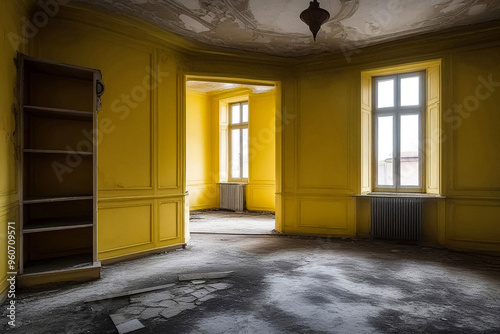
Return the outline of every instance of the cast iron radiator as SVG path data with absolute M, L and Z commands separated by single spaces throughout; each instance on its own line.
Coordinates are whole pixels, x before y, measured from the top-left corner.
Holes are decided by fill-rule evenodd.
M 246 184 L 238 183 L 220 183 L 220 209 L 226 209 L 236 211 L 244 211 L 246 207 L 245 188 Z
M 416 241 L 421 240 L 422 232 L 422 198 L 416 198 L 372 197 L 371 200 L 371 233 L 374 238 L 379 238 Z

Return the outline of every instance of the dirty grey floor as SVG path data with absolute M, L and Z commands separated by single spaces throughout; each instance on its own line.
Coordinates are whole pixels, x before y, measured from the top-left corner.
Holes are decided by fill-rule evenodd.
M 500 333 L 500 257 L 459 252 L 449 250 L 370 240 L 250 235 L 193 234 L 188 248 L 104 267 L 101 280 L 77 285 L 53 287 L 43 290 L 21 290 L 17 302 L 17 328 L 11 329 L 2 322 L 0 328 L 9 333 L 117 333 L 110 315 L 122 322 L 137 319 L 145 327 L 132 333 L 260 333 L 264 334 L 289 333 Z M 163 290 L 107 301 L 83 303 L 88 299 L 106 294 L 156 286 L 171 284 Z M 223 279 L 178 282 L 178 274 L 209 272 L 234 271 L 231 277 Z M 2 318 L 6 319 L 4 306 Z
M 210 233 L 233 234 L 273 234 L 273 230 L 275 229 L 275 217 L 274 213 L 264 212 L 237 212 L 218 210 L 201 210 L 199 211 L 192 211 L 190 214 L 190 232 L 197 233 Z

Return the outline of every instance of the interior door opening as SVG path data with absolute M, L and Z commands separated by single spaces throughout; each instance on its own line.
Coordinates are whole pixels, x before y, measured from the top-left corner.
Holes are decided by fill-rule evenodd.
M 275 212 L 280 209 L 276 206 L 277 180 L 280 176 L 277 166 L 276 116 L 280 97 L 279 84 L 274 82 L 239 80 L 216 78 L 187 77 L 185 102 L 186 112 L 186 183 L 190 212 L 189 230 L 194 233 L 269 234 L 276 230 Z

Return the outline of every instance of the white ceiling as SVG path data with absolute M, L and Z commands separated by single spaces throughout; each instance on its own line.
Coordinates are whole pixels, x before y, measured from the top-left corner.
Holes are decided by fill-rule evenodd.
M 274 90 L 275 86 L 248 85 L 233 83 L 215 82 L 195 80 L 191 80 L 186 83 L 187 88 L 189 88 L 202 93 L 216 92 L 220 92 L 233 89 L 240 88 L 246 88 L 250 90 L 255 94 L 262 93 Z
M 337 52 L 347 48 L 362 47 L 378 43 L 442 29 L 500 19 L 500 0 L 319 0 L 320 7 L 330 11 L 331 17 L 322 27 L 315 43 L 308 28 L 299 18 L 300 13 L 309 6 L 309 0 L 110 0 L 75 0 L 103 10 L 109 11 L 143 20 L 190 40 L 220 47 L 265 53 L 273 55 L 293 57 L 324 52 Z

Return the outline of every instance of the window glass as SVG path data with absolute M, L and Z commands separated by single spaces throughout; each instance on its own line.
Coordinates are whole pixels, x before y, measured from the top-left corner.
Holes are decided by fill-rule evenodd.
M 401 85 L 400 89 L 401 93 L 401 106 L 414 106 L 419 105 L 420 97 L 420 79 L 419 75 L 414 77 L 401 78 Z
M 394 106 L 394 79 L 390 79 L 388 80 L 383 80 L 377 81 L 377 108 L 395 107 Z
M 240 178 L 240 143 L 240 129 L 232 129 L 231 132 L 231 177 L 234 178 Z
M 233 124 L 240 123 L 240 105 L 238 104 L 233 104 L 231 107 L 231 123 Z
M 245 103 L 241 105 L 242 107 L 242 123 L 248 123 L 248 103 Z
M 394 164 L 393 157 L 394 159 L 393 144 L 393 136 L 394 116 L 378 116 L 377 119 L 378 132 L 377 145 L 377 173 L 378 177 L 377 180 L 379 186 L 394 186 L 393 173 Z
M 420 138 L 419 131 L 419 115 L 402 115 L 400 122 L 401 135 L 400 136 L 400 184 L 403 186 L 419 186 L 419 180 L 420 159 L 419 154 L 419 142 Z

